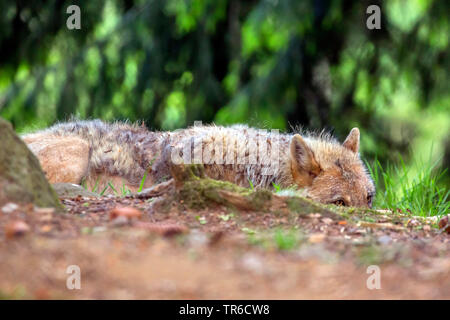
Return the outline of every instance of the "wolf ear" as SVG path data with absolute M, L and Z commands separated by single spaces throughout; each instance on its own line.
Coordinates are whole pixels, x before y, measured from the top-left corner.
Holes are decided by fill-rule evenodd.
M 319 174 L 321 170 L 319 165 L 316 160 L 312 151 L 300 135 L 297 134 L 292 137 L 290 144 L 291 168 L 294 180 L 298 185 L 302 186 L 306 186 L 311 183 L 313 178 Z
M 355 152 L 353 153 L 358 153 L 360 140 L 360 133 L 359 129 L 355 127 L 355 128 L 352 129 L 347 137 L 343 143 L 343 146 L 351 151 Z

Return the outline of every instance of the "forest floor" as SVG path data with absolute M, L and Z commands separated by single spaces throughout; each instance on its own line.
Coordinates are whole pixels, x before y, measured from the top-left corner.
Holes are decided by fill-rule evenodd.
M 388 211 L 337 211 L 330 215 L 326 210 L 318 212 L 312 207 L 307 212 L 292 210 L 272 210 L 268 207 L 262 207 L 258 210 L 248 210 L 212 201 L 206 207 L 193 209 L 183 200 L 167 197 L 161 205 L 164 194 L 157 197 L 121 197 L 115 196 L 63 198 L 62 202 L 65 208 L 63 213 L 53 209 L 39 209 L 29 205 L 20 206 L 8 205 L 0 209 L 0 298 L 11 299 L 450 299 L 450 236 L 437 226 L 437 219 L 414 217 Z M 81 289 L 69 290 L 66 285 L 68 277 L 67 268 L 72 265 L 79 266 L 81 271 Z M 380 289 L 368 289 L 367 282 L 372 273 L 367 268 L 370 264 L 380 267 Z

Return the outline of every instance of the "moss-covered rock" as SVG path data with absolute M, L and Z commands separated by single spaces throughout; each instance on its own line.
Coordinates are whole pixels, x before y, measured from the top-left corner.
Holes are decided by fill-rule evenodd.
M 59 207 L 61 206 L 57 197 L 47 180 L 41 168 L 38 160 L 25 144 L 15 133 L 10 123 L 1 118 L 0 119 L 0 206 L 6 202 L 29 203 L 33 203 L 37 206 L 42 207 Z
M 280 196 L 267 189 L 259 189 L 251 190 L 226 181 L 220 181 L 208 178 L 205 174 L 202 165 L 179 165 L 171 167 L 171 173 L 175 180 L 177 188 L 177 193 L 178 201 L 181 201 L 190 208 L 199 209 L 206 208 L 212 205 L 223 205 L 242 210 L 273 212 L 286 211 L 292 212 L 301 215 L 301 214 L 318 213 L 331 218 L 336 218 L 339 216 L 328 207 L 299 196 Z
M 74 198 L 79 196 L 86 197 L 100 197 L 99 193 L 92 192 L 86 189 L 79 185 L 68 183 L 54 183 L 56 184 L 52 184 L 52 186 L 54 190 L 59 197 L 60 198 Z

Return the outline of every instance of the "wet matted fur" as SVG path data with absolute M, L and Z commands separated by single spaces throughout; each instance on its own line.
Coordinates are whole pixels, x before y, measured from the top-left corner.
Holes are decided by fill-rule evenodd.
M 287 134 L 253 128 L 243 125 L 236 125 L 228 127 L 211 125 L 203 126 L 195 126 L 170 132 L 151 132 L 141 125 L 124 122 L 107 123 L 99 120 L 60 122 L 47 129 L 22 136 L 29 147 L 37 156 L 50 182 L 69 182 L 79 184 L 85 180 L 90 187 L 96 184 L 102 186 L 110 182 L 119 186 L 123 183 L 131 190 L 136 190 L 147 170 L 146 187 L 162 181 L 170 176 L 167 161 L 173 160 L 173 155 L 195 163 L 202 163 L 208 176 L 215 179 L 230 181 L 243 186 L 252 185 L 257 188 L 271 187 L 276 184 L 284 188 L 293 186 L 304 190 L 305 195 L 317 201 L 353 206 L 371 206 L 371 200 L 375 191 L 374 185 L 359 155 L 360 132 L 354 127 L 342 145 L 329 134 L 313 134 L 306 132 L 299 134 Z

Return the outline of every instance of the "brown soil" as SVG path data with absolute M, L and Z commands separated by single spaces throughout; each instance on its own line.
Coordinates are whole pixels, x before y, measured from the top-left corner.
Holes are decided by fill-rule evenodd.
M 108 196 L 100 198 L 77 198 L 61 200 L 66 209 L 63 214 L 50 209 L 37 209 L 32 206 L 20 206 L 14 210 L 0 211 L 0 297 L 10 299 L 22 298 L 41 299 L 321 299 L 407 299 L 450 299 L 450 243 L 448 234 L 439 230 L 435 220 L 405 217 L 395 213 L 383 213 L 334 219 L 312 212 L 306 215 L 282 212 L 237 211 L 217 204 L 202 210 L 189 209 L 179 202 L 173 202 L 163 210 L 158 209 L 160 198 L 139 199 Z M 78 265 L 81 270 L 81 290 L 69 290 L 66 286 L 67 275 L 66 270 L 69 265 Z M 379 265 L 381 272 L 381 289 L 369 290 L 366 285 L 368 265 Z M 126 210 L 110 211 L 124 206 L 138 208 L 143 214 L 139 217 L 127 216 Z

